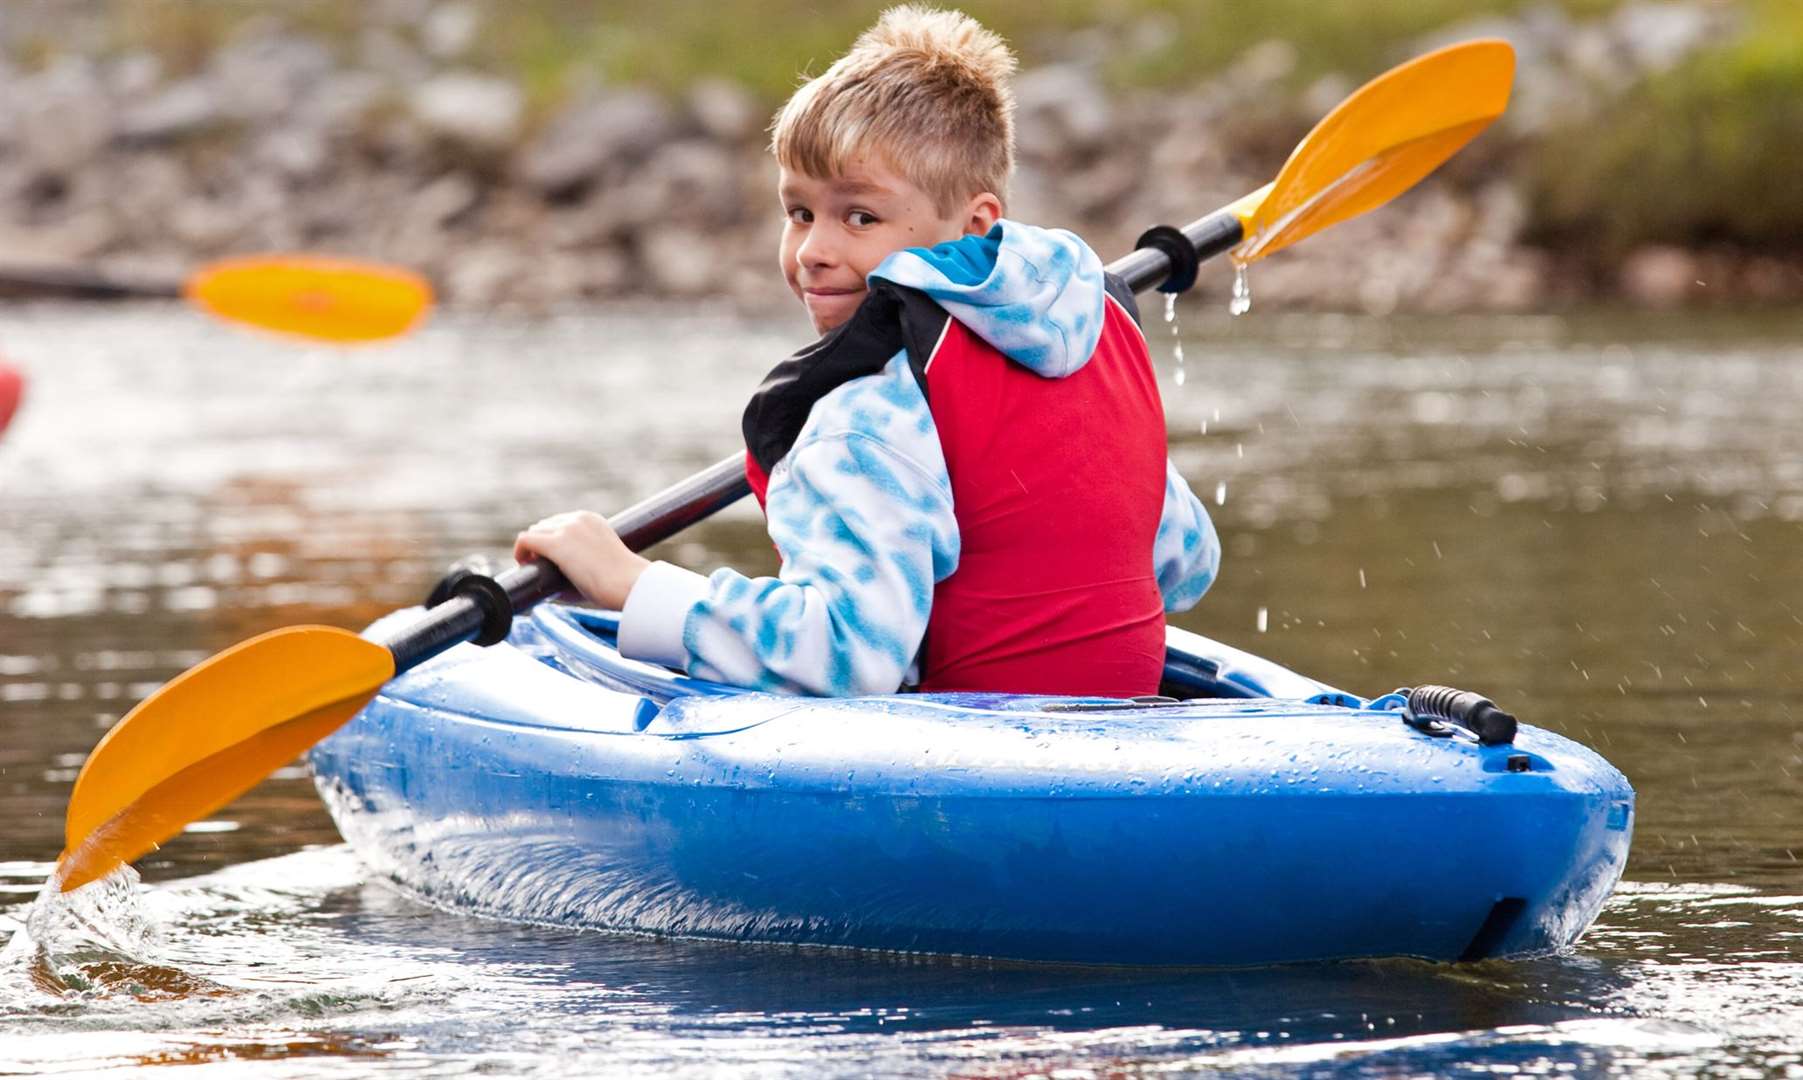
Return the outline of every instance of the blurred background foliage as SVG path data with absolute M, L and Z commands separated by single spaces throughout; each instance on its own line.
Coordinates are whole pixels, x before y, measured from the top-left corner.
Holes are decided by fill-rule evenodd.
M 1705 246 L 1724 243 L 1783 253 L 1803 251 L 1803 0 L 1748 0 L 1746 27 L 1734 40 L 1695 57 L 1605 111 L 1598 122 L 1562 131 L 1532 150 L 1528 162 L 1538 235 L 1546 241 L 1596 244 L 1607 257 L 1644 242 Z
M 1106 84 L 1124 91 L 1180 92 L 1231 71 L 1262 43 L 1286 42 L 1293 58 L 1264 94 L 1238 105 L 1225 122 L 1237 143 L 1286 148 L 1333 98 L 1307 90 L 1327 84 L 1342 91 L 1428 44 L 1515 20 L 1570 26 L 1608 18 L 1629 8 L 1687 7 L 1727 19 L 1735 29 L 1622 92 L 1610 90 L 1562 122 L 1495 132 L 1453 170 L 1499 169 L 1513 178 L 1528 210 L 1524 234 L 1531 241 L 1605 268 L 1647 244 L 1797 255 L 1803 242 L 1803 0 L 1305 0 L 968 0 L 959 5 L 1007 37 L 1028 66 L 1069 61 L 1092 65 Z M 542 121 L 586 86 L 643 85 L 676 95 L 704 79 L 730 79 L 773 108 L 802 75 L 821 71 L 887 4 L 812 0 L 510 0 L 471 3 L 480 13 L 480 30 L 459 63 L 508 78 L 524 90 L 529 115 Z M 36 23 L 5 35 L 11 63 L 22 70 L 51 63 L 79 20 L 110 49 L 152 52 L 171 75 L 197 69 L 248 20 L 276 20 L 349 53 L 361 47 L 375 9 L 404 10 L 409 0 L 158 0 L 39 3 L 9 0 L 0 20 L 35 9 Z M 1535 88 L 1517 85 L 1518 102 Z

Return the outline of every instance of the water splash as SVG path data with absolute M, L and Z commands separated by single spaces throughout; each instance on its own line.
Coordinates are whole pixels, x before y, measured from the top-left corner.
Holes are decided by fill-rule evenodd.
M 0 977 L 43 994 L 65 999 L 123 996 L 144 1000 L 163 1000 L 213 992 L 212 984 L 157 961 L 157 929 L 143 906 L 139 875 L 128 865 L 98 881 L 68 893 L 60 892 L 60 882 L 52 876 L 26 911 L 22 923 L 0 954 Z
M 1252 302 L 1246 263 L 1236 262 L 1234 278 L 1229 308 L 1230 313 L 1235 316 L 1243 315 L 1250 311 Z
M 60 882 L 54 875 L 47 881 L 29 910 L 23 931 L 42 948 L 59 950 L 90 943 L 120 953 L 141 954 L 147 951 L 152 941 L 152 928 L 140 902 L 140 877 L 135 869 L 126 865 L 88 886 L 68 892 L 60 892 Z
M 1176 386 L 1183 386 L 1186 381 L 1185 359 L 1176 312 L 1177 293 L 1166 293 L 1164 318 L 1169 327 L 1173 343 L 1172 351 L 1175 364 L 1173 379 Z

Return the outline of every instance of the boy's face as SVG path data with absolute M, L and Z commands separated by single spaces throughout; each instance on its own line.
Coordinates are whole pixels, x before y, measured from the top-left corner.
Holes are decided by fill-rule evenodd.
M 823 334 L 847 321 L 865 297 L 865 276 L 890 254 L 909 247 L 930 246 L 971 233 L 986 234 L 1003 210 L 996 195 L 984 191 L 944 216 L 937 210 L 931 197 L 878 159 L 861 159 L 834 178 L 821 178 L 782 169 L 778 191 L 786 216 L 779 257 L 786 282 L 807 309 L 816 331 Z

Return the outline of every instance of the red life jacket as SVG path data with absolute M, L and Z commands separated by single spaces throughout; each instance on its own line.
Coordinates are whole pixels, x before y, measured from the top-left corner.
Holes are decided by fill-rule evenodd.
M 1157 692 L 1163 669 L 1166 621 L 1151 557 L 1164 501 L 1166 443 L 1162 406 L 1146 344 L 1131 314 L 1111 294 L 1099 343 L 1087 364 L 1065 378 L 1045 378 L 1012 361 L 917 293 L 906 301 L 910 360 L 922 382 L 946 459 L 960 539 L 959 568 L 935 587 L 922 658 L 920 689 L 1129 697 Z M 765 499 L 770 448 L 755 437 L 776 411 L 755 401 L 747 413 L 747 476 L 761 504 Z M 919 325 L 923 301 L 939 318 Z M 803 355 L 816 362 L 827 349 Z

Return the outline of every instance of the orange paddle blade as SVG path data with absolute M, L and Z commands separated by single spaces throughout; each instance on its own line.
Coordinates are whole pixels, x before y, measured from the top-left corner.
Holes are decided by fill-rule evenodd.
M 1507 106 L 1516 62 L 1511 45 L 1499 39 L 1484 39 L 1447 46 L 1394 68 L 1361 87 L 1326 116 L 1295 149 L 1271 187 L 1234 205 L 1247 237 L 1232 254 L 1242 264 L 1264 257 L 1322 229 L 1382 205 L 1427 175 L 1500 116 Z
M 321 625 L 282 629 L 250 639 L 212 657 L 174 679 L 131 710 L 93 749 L 76 780 L 65 821 L 65 847 L 56 872 L 62 892 L 77 888 L 150 851 L 194 821 L 234 799 L 354 715 L 395 672 L 389 650 L 349 632 Z
M 431 286 L 418 274 L 391 266 L 310 255 L 272 255 L 223 260 L 193 273 L 184 287 L 185 295 L 200 307 L 222 318 L 274 331 L 315 339 L 347 343 L 375 341 L 400 335 L 415 326 L 433 305 Z

